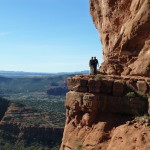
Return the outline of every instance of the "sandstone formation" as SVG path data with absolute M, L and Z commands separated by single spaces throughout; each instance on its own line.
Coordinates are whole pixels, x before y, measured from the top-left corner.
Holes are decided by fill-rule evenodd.
M 113 150 L 111 149 L 120 150 L 150 150 L 150 118 L 134 119 L 134 116 L 142 115 L 150 113 L 150 98 L 148 101 L 148 97 L 150 96 L 150 78 L 125 78 L 117 76 L 99 76 L 99 78 L 94 76 L 84 75 L 80 75 L 72 78 L 68 78 L 68 89 L 71 91 L 67 93 L 65 107 L 66 105 L 66 123 L 63 137 L 62 141 L 61 150 Z
M 93 21 L 95 25 L 99 32 L 101 38 L 101 42 L 103 46 L 103 53 L 104 61 L 100 67 L 100 71 L 107 74 L 120 75 L 131 75 L 146 76 L 150 76 L 150 0 L 90 0 L 90 10 Z
M 97 112 L 110 113 L 115 113 L 131 115 L 135 115 L 144 114 L 148 112 L 148 95 L 150 95 L 150 80 L 140 79 L 119 78 L 119 77 L 114 80 L 112 77 L 107 76 L 103 77 L 98 80 L 94 78 L 94 76 L 90 78 L 86 77 L 80 78 L 80 76 L 77 76 L 72 78 L 68 78 L 68 89 L 71 91 L 66 94 L 66 108 L 72 109 L 76 109 L 74 110 L 80 113 L 79 114 L 86 111 L 91 112 L 96 114 Z M 88 108 L 85 108 L 89 106 L 89 111 Z
M 90 12 L 94 23 L 99 32 L 103 49 L 103 53 L 104 61 L 101 66 L 98 75 L 79 75 L 68 79 L 68 89 L 70 90 L 66 95 L 66 123 L 60 150 L 150 150 L 150 0 L 90 0 Z
M 53 124 L 52 123 L 50 118 L 46 113 L 37 111 L 38 110 L 31 108 L 33 107 L 27 106 L 22 104 L 12 103 L 4 99 L 0 98 L 0 117 L 1 115 L 0 122 L 0 137 L 8 140 L 12 140 L 11 139 L 17 143 L 17 145 L 23 146 L 27 146 L 27 145 L 32 143 L 33 142 L 39 142 L 49 146 L 60 143 L 64 129 L 61 127 L 57 126 Z M 0 145 L 2 144 L 0 140 Z
M 103 118 L 99 118 L 99 122 L 92 125 L 92 127 L 87 127 L 85 126 L 81 128 L 82 127 L 77 127 L 72 123 L 68 124 L 66 127 L 64 136 L 65 138 L 63 141 L 64 145 L 62 145 L 61 149 L 66 150 L 149 150 L 150 148 L 150 138 L 149 133 L 150 135 L 150 130 L 148 126 L 140 124 L 141 123 L 130 123 L 132 124 L 125 123 L 125 119 L 121 125 L 121 119 L 123 116 L 117 117 L 119 116 L 109 116 L 113 118 L 108 118 L 105 113 L 105 115 L 101 114 L 101 116 L 103 115 Z M 117 121 L 118 118 L 118 123 Z

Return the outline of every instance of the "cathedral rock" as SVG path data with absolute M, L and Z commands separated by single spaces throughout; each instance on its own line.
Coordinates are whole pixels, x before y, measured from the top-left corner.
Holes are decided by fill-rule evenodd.
M 150 37 L 150 0 L 90 0 L 90 12 L 94 23 L 99 32 L 103 49 L 103 53 L 104 61 L 99 69 L 100 74 L 94 75 L 77 75 L 74 77 L 68 78 L 67 82 L 69 91 L 66 95 L 66 100 L 65 104 L 66 110 L 66 122 L 61 146 L 60 150 L 150 150 Z

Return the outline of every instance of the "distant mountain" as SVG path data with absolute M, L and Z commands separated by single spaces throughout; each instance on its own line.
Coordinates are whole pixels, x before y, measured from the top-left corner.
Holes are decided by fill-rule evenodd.
M 59 75 L 74 74 L 87 74 L 90 72 L 87 70 L 83 71 L 75 72 L 65 72 L 51 73 L 36 72 L 30 72 L 16 71 L 0 71 L 0 76 L 7 77 L 21 78 L 22 77 L 37 76 L 48 76 Z
M 32 92 L 44 92 L 48 90 L 49 89 L 54 89 L 58 88 L 60 92 L 60 87 L 63 88 L 65 88 L 67 86 L 66 83 L 67 78 L 70 77 L 74 76 L 74 74 L 68 74 L 66 75 L 62 75 L 44 76 L 32 76 L 18 77 L 20 78 L 14 77 L 5 77 L 0 76 L 0 94 L 8 94 Z M 49 91 L 48 93 L 53 93 Z

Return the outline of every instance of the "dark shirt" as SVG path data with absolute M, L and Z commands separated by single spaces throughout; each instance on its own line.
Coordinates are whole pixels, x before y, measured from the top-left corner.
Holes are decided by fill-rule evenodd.
M 95 61 L 91 59 L 89 63 L 90 67 L 92 65 L 95 65 Z
M 95 63 L 94 63 L 96 67 L 98 65 L 98 61 L 99 60 L 95 59 L 94 60 Z

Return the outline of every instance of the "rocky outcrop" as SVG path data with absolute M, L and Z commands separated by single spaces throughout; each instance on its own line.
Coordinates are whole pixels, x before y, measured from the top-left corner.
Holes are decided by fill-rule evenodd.
M 56 87 L 54 88 L 50 88 L 49 91 L 48 89 L 46 93 L 49 95 L 66 95 L 67 91 L 68 93 L 68 88 L 66 87 Z
M 104 61 L 100 67 L 100 71 L 107 74 L 120 75 L 133 75 L 146 76 L 150 76 L 150 0 L 90 0 L 90 10 L 93 21 L 95 25 L 99 32 L 101 38 L 101 42 L 103 46 L 103 53 Z
M 149 150 L 150 148 L 150 95 L 150 27 L 150 0 L 90 0 L 90 12 L 94 23 L 99 32 L 103 48 L 103 53 L 104 61 L 100 67 L 99 74 L 95 76 L 85 75 L 76 76 L 68 79 L 68 87 L 69 91 L 66 96 L 66 123 L 60 150 L 136 150 Z M 140 115 L 143 117 L 136 117 Z
M 147 110 L 148 106 L 147 105 L 148 101 L 146 97 L 150 94 L 148 85 L 150 82 L 143 80 L 145 81 L 138 81 L 130 79 L 127 80 L 123 79 L 119 79 L 119 78 L 115 80 L 111 79 L 108 77 L 103 78 L 99 80 L 94 79 L 90 78 L 90 79 L 74 77 L 75 78 L 69 78 L 68 81 L 68 87 L 71 91 L 66 95 L 66 106 L 70 111 L 75 109 L 76 113 L 82 114 L 80 113 L 85 112 L 90 112 L 94 113 L 93 116 L 98 112 L 113 113 L 126 114 L 137 115 L 146 113 L 149 111 Z
M 72 123 L 68 124 L 66 127 L 64 136 L 63 140 L 63 144 L 61 148 L 61 150 L 114 150 L 112 149 L 119 150 L 132 150 L 136 149 L 143 150 L 149 150 L 150 146 L 149 145 L 150 138 L 149 133 L 150 135 L 150 130 L 148 126 L 144 125 L 141 124 L 137 122 L 129 124 L 122 120 L 122 125 L 121 122 L 121 118 L 124 118 L 124 116 L 116 116 L 109 115 L 109 117 L 105 114 L 101 114 L 101 118 L 96 118 L 100 121 L 92 125 L 92 127 L 87 127 L 85 126 L 81 128 L 82 127 L 77 127 Z
M 52 147 L 52 146 L 56 145 L 61 142 L 61 140 L 63 133 L 64 128 L 53 124 L 48 114 L 43 112 L 38 111 L 35 109 L 29 106 L 24 105 L 19 103 L 12 103 L 6 100 L 2 99 L 0 101 L 0 108 L 4 108 L 5 112 L 0 109 L 0 114 L 2 118 L 0 122 L 0 137 L 9 140 L 13 139 L 17 144 L 23 146 L 27 146 L 35 142 L 50 146 Z M 7 106 L 7 109 L 5 109 L 5 106 Z
M 105 76 L 99 75 L 95 76 L 85 75 L 80 75 L 72 78 L 68 78 L 68 89 L 71 91 L 67 93 L 65 107 L 66 105 L 66 123 L 62 143 L 61 150 L 73 150 L 77 149 L 90 150 L 110 150 L 114 149 L 119 150 L 121 149 L 126 150 L 126 149 L 131 150 L 135 147 L 144 150 L 148 150 L 149 146 L 146 142 L 150 141 L 150 136 L 147 135 L 150 133 L 149 125 L 150 127 L 150 120 L 145 121 L 148 123 L 138 122 L 132 118 L 134 118 L 133 116 L 148 114 L 150 106 L 148 98 L 150 94 L 149 91 L 149 85 L 150 81 L 149 78 L 131 78 L 115 76 Z M 126 138 L 130 134 L 130 138 L 126 139 Z M 129 145 L 126 148 L 125 145 Z M 119 146 L 115 145 L 118 144 Z

